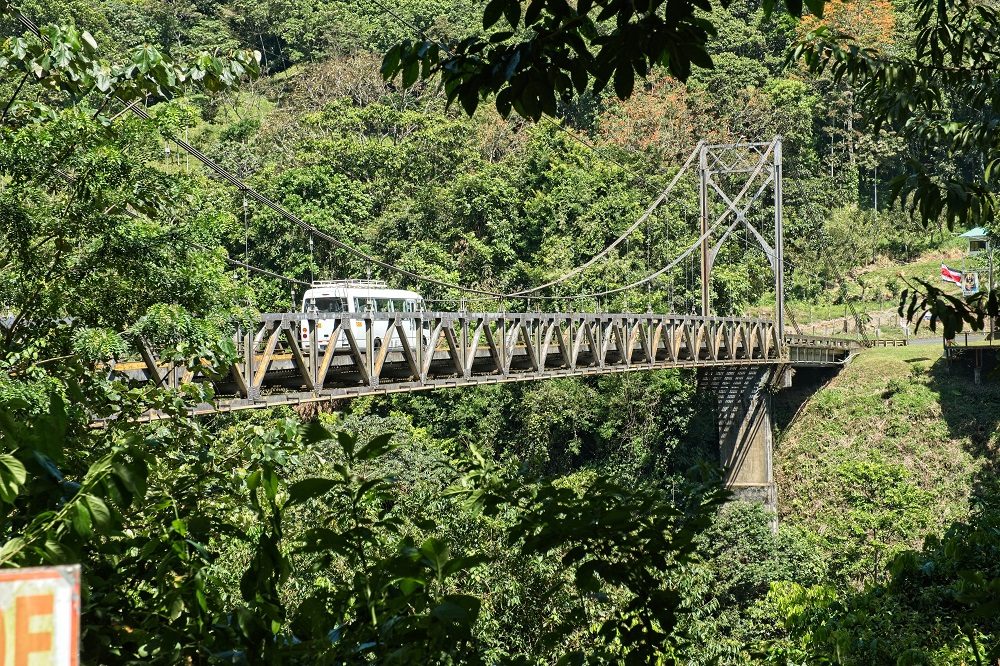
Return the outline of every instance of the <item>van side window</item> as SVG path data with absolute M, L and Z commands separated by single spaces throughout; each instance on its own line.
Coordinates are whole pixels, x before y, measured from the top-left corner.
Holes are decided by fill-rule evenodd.
M 347 311 L 347 303 L 345 299 L 337 297 L 322 297 L 318 297 L 305 299 L 303 305 L 303 312 L 307 312 L 314 311 L 320 313 L 339 313 Z

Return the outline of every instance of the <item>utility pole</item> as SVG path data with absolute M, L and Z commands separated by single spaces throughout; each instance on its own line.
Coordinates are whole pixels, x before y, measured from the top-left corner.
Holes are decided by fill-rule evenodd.
M 991 297 L 994 295 L 995 284 L 994 283 L 994 264 L 993 260 L 994 242 L 992 236 L 988 236 L 986 243 L 988 266 L 988 273 L 989 293 Z M 989 336 L 991 344 L 995 337 L 996 327 L 996 318 L 990 315 L 990 334 Z
M 878 182 L 877 163 L 874 169 L 874 207 L 876 212 L 878 212 Z

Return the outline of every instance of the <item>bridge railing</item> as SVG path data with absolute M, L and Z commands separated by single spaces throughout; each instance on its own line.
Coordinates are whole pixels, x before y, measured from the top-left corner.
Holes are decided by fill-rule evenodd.
M 858 349 L 864 346 L 861 341 L 847 338 L 841 338 L 825 336 L 799 335 L 791 335 L 785 334 L 784 339 L 786 344 L 797 346 L 810 346 L 827 348 Z
M 258 330 L 243 333 L 237 341 L 239 359 L 224 380 L 212 379 L 218 395 L 254 402 L 293 398 L 298 401 L 481 383 L 490 383 L 659 368 L 780 363 L 787 357 L 772 321 L 762 319 L 705 317 L 655 314 L 404 312 L 396 313 L 278 313 L 261 315 Z M 153 349 L 145 348 L 142 362 L 122 365 L 118 371 L 134 380 L 210 381 L 208 377 L 189 376 L 159 360 Z
M 885 347 L 899 347 L 908 346 L 908 340 L 900 338 L 871 338 L 865 342 L 865 346 L 870 348 Z
M 863 345 L 860 341 L 851 339 L 822 336 L 798 335 L 789 335 L 785 334 L 784 341 L 790 363 L 796 366 L 814 366 L 833 367 L 842 365 L 852 358 L 854 354 L 862 349 Z

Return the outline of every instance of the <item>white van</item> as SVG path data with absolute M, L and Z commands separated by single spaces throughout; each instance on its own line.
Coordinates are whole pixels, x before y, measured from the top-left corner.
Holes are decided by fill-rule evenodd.
M 422 295 L 412 291 L 389 289 L 385 282 L 378 280 L 340 280 L 315 282 L 303 295 L 302 312 L 308 314 L 372 313 L 379 312 L 387 313 L 400 312 L 408 313 L 425 311 Z M 333 320 L 317 320 L 317 341 L 321 350 L 325 350 L 335 325 Z M 403 319 L 401 322 L 411 349 L 424 340 L 427 334 L 420 334 L 413 319 Z M 385 320 L 372 320 L 372 331 L 375 347 L 379 348 L 386 338 L 389 322 Z M 363 349 L 365 342 L 365 332 L 364 321 L 360 318 L 351 318 L 349 324 L 359 345 Z M 299 332 L 303 349 L 308 349 L 310 345 L 309 328 L 303 321 Z M 338 349 L 349 349 L 345 334 L 341 334 L 336 344 Z M 390 343 L 393 348 L 402 347 L 395 333 Z

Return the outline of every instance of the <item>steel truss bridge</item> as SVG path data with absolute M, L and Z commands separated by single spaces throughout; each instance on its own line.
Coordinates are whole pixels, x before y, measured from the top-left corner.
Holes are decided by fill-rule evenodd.
M 610 295 L 648 284 L 700 250 L 701 316 L 670 314 L 637 314 L 464 312 L 366 313 L 335 314 L 281 313 L 260 315 L 257 329 L 237 336 L 238 361 L 229 368 L 194 371 L 165 362 L 148 345 L 142 345 L 141 360 L 110 367 L 111 377 L 173 388 L 189 382 L 212 382 L 216 400 L 194 407 L 194 414 L 319 402 L 369 395 L 440 388 L 670 368 L 695 368 L 718 375 L 734 368 L 777 376 L 777 369 L 793 366 L 834 366 L 844 363 L 860 345 L 848 340 L 784 334 L 782 203 L 782 144 L 779 136 L 769 142 L 712 145 L 702 141 L 645 214 L 602 252 L 553 282 L 505 295 L 482 291 L 474 292 L 503 298 L 536 295 L 542 290 L 573 277 L 605 257 L 661 205 L 697 157 L 700 210 L 700 237 L 669 264 L 636 283 L 585 296 Z M 722 245 L 742 228 L 764 254 L 774 276 L 775 320 L 711 316 L 710 287 L 712 270 Z M 764 226 L 768 216 L 751 219 L 749 212 L 760 204 L 773 210 L 773 225 Z M 305 224 L 269 200 L 275 211 L 301 226 Z M 323 349 L 317 342 L 329 335 L 329 344 Z
M 321 402 L 363 396 L 453 387 L 673 368 L 704 368 L 742 366 L 833 366 L 845 363 L 860 345 L 850 340 L 796 336 L 780 337 L 775 322 L 763 319 L 646 314 L 429 312 L 425 313 L 368 313 L 361 316 L 290 313 L 262 314 L 257 335 L 236 336 L 239 359 L 223 374 L 190 370 L 164 361 L 148 345 L 141 349 L 141 362 L 124 363 L 110 368 L 110 377 L 173 388 L 187 382 L 212 382 L 217 400 L 194 407 L 194 414 Z M 383 339 L 374 337 L 375 322 L 386 322 L 388 329 Z M 330 332 L 330 342 L 324 349 L 318 345 L 319 331 Z M 415 341 L 413 330 L 423 332 Z
M 239 360 L 227 368 L 182 368 L 142 342 L 139 361 L 109 367 L 109 376 L 143 385 L 173 387 L 192 382 L 212 382 L 215 399 L 192 409 L 194 415 L 432 389 L 673 368 L 694 368 L 699 388 L 715 395 L 720 451 L 728 486 L 773 507 L 777 499 L 772 467 L 773 435 L 770 397 L 774 389 L 790 385 L 792 367 L 835 367 L 848 361 L 862 345 L 856 341 L 785 334 L 782 198 L 782 144 L 779 136 L 769 142 L 712 145 L 702 141 L 648 210 L 600 253 L 548 283 L 506 294 L 455 285 L 415 274 L 371 257 L 318 230 L 232 176 L 192 148 L 192 154 L 246 194 L 304 230 L 373 263 L 413 279 L 464 293 L 495 297 L 497 304 L 524 296 L 551 302 L 558 311 L 559 297 L 539 293 L 568 280 L 604 259 L 663 204 L 696 157 L 700 208 L 700 237 L 663 267 L 632 284 L 570 297 L 591 298 L 621 293 L 653 282 L 700 250 L 701 317 L 672 314 L 531 313 L 485 312 L 441 312 L 320 314 L 316 313 L 261 314 L 257 328 L 235 337 Z M 711 273 L 723 245 L 741 231 L 763 252 L 774 276 L 774 320 L 713 316 L 711 306 Z M 749 214 L 759 205 L 773 209 L 773 225 L 763 216 Z M 159 413 L 147 413 L 141 420 L 159 419 Z M 325 349 L 317 344 L 329 335 Z

